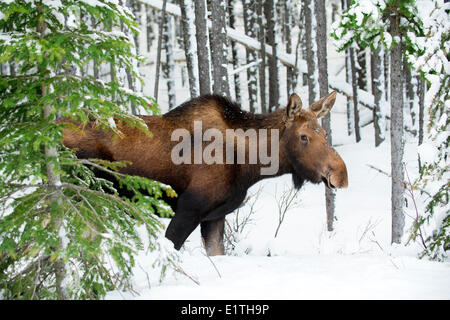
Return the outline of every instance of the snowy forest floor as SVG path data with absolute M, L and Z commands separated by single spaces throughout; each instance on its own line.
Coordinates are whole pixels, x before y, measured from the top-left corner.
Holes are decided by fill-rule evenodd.
M 390 177 L 368 166 L 390 173 L 390 146 L 388 140 L 377 148 L 373 147 L 373 129 L 370 125 L 362 129 L 363 141 L 357 144 L 345 133 L 345 100 L 340 96 L 332 113 L 334 143 L 341 145 L 336 148 L 346 163 L 349 174 L 349 188 L 337 191 L 335 231 L 329 233 L 326 228 L 324 185 L 305 184 L 297 197 L 299 205 L 288 211 L 276 238 L 274 236 L 279 217 L 277 203 L 283 191 L 292 187 L 291 175 L 264 180 L 251 188 L 248 194 L 254 194 L 263 186 L 254 207 L 255 211 L 240 237 L 233 255 L 207 258 L 201 244 L 199 227 L 190 236 L 181 252 L 181 266 L 188 275 L 198 281 L 200 286 L 184 275 L 170 270 L 164 280 L 160 283 L 158 270 L 152 267 L 155 257 L 142 252 L 139 256 L 133 280 L 133 284 L 137 293 L 113 291 L 107 295 L 107 299 L 450 299 L 450 263 L 421 260 L 416 257 L 421 250 L 418 244 L 391 246 L 390 241 Z M 413 179 L 417 170 L 417 144 L 412 137 L 405 147 L 405 159 L 409 175 Z M 406 223 L 404 239 L 407 240 L 415 212 L 410 200 L 406 211 Z M 248 204 L 239 215 L 244 215 L 250 210 Z M 232 212 L 227 218 L 231 224 L 234 218 Z

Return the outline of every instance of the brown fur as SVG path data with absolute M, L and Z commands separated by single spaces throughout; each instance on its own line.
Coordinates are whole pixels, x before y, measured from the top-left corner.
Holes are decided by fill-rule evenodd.
M 194 120 L 202 120 L 203 131 L 209 128 L 219 129 L 223 134 L 225 141 L 225 130 L 242 128 L 244 131 L 250 128 L 258 129 L 262 128 L 279 129 L 280 142 L 278 175 L 292 172 L 295 186 L 299 188 L 305 180 L 317 183 L 323 181 L 335 187 L 347 187 L 347 173 L 344 162 L 334 150 L 326 144 L 325 133 L 317 121 L 316 114 L 326 114 L 334 102 L 335 95 L 320 104 L 324 109 L 317 107 L 317 102 L 314 109 L 306 110 L 301 109 L 301 100 L 295 95 L 291 96 L 287 109 L 281 109 L 266 115 L 258 115 L 242 111 L 239 106 L 222 97 L 212 95 L 200 97 L 189 101 L 162 116 L 141 116 L 153 136 L 151 138 L 142 131 L 118 123 L 118 128 L 123 134 L 122 138 L 113 139 L 111 134 L 100 130 L 91 122 L 80 132 L 64 128 L 63 142 L 66 146 L 77 150 L 77 156 L 81 158 L 99 158 L 115 161 L 127 160 L 133 164 L 121 169 L 122 173 L 147 177 L 171 185 L 179 196 L 173 208 L 177 211 L 166 232 L 166 236 L 175 243 L 175 248 L 179 249 L 189 234 L 201 223 L 202 227 L 202 236 L 206 243 L 208 254 L 219 254 L 224 252 L 221 244 L 223 233 L 223 217 L 242 204 L 248 188 L 258 181 L 268 176 L 261 176 L 260 171 L 262 164 L 187 164 L 175 165 L 171 159 L 171 150 L 179 141 L 171 141 L 172 131 L 183 127 L 192 133 Z M 308 142 L 301 141 L 299 135 L 307 135 Z M 210 143 L 204 141 L 203 148 Z

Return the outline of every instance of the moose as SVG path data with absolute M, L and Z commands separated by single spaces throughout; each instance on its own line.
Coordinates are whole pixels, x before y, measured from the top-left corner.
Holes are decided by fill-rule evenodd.
M 96 158 L 114 161 L 127 161 L 132 163 L 120 170 L 121 173 L 146 177 L 170 185 L 178 195 L 176 199 L 168 202 L 175 213 L 166 230 L 165 236 L 173 242 L 175 250 L 179 250 L 185 241 L 195 228 L 200 224 L 202 240 L 208 255 L 224 255 L 223 238 L 225 216 L 241 206 L 250 187 L 261 179 L 292 173 L 294 187 L 299 188 L 307 181 L 314 183 L 324 182 L 327 188 L 345 188 L 348 184 L 347 170 L 344 162 L 337 152 L 327 144 L 325 130 L 320 126 L 318 119 L 326 115 L 333 106 L 336 98 L 336 92 L 332 92 L 304 109 L 299 96 L 295 93 L 290 96 L 286 107 L 267 114 L 255 114 L 244 111 L 236 104 L 224 97 L 217 95 L 206 95 L 192 99 L 175 108 L 162 116 L 140 116 L 152 134 L 151 138 L 139 129 L 129 127 L 121 123 L 116 126 L 124 135 L 117 139 L 113 139 L 113 135 L 98 128 L 91 122 L 75 131 L 66 126 L 63 130 L 63 145 L 76 150 L 78 158 Z M 173 161 L 173 151 L 180 142 L 173 138 L 173 132 L 179 128 L 194 135 L 196 121 L 201 121 L 203 132 L 211 128 L 224 135 L 226 144 L 222 147 L 216 148 L 214 152 L 226 154 L 232 161 L 240 157 L 246 161 L 218 162 L 209 163 L 194 161 L 187 161 L 180 163 Z M 273 152 L 270 156 L 278 161 L 276 171 L 269 175 L 262 174 L 262 170 L 268 164 L 260 159 L 249 163 L 250 137 L 244 133 L 253 128 L 258 138 L 258 149 L 265 145 Z M 229 147 L 237 146 L 239 137 L 226 135 L 228 129 L 241 129 L 244 134 L 244 148 L 233 148 L 230 156 Z M 195 157 L 196 150 L 190 156 L 185 148 L 178 151 L 179 155 L 188 160 Z M 200 146 L 205 147 L 208 142 L 201 140 Z M 194 148 L 190 140 L 185 146 Z M 278 149 L 273 148 L 275 142 Z

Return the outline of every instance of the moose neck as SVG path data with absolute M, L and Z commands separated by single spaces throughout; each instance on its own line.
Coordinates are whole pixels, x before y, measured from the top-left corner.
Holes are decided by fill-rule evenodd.
M 289 162 L 285 151 L 285 147 L 281 138 L 285 128 L 285 109 L 280 109 L 272 113 L 255 115 L 246 119 L 243 119 L 235 126 L 244 130 L 254 129 L 257 133 L 258 143 L 257 149 L 258 153 L 258 162 L 253 164 L 246 163 L 240 165 L 240 179 L 242 184 L 248 187 L 263 179 L 275 177 L 292 172 L 292 167 Z M 246 154 L 246 161 L 250 160 L 249 154 L 251 147 L 249 143 L 245 150 Z

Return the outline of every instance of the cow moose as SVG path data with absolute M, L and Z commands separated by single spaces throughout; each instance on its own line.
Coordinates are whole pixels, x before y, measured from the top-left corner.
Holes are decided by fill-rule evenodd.
M 113 161 L 129 161 L 131 164 L 121 169 L 122 173 L 146 177 L 170 185 L 179 195 L 174 201 L 168 202 L 175 213 L 168 226 L 165 234 L 178 251 L 192 232 L 200 223 L 202 239 L 208 255 L 224 255 L 223 238 L 225 216 L 232 212 L 242 204 L 250 187 L 261 179 L 291 173 L 295 188 L 300 188 L 305 181 L 316 183 L 324 182 L 328 188 L 345 188 L 348 184 L 346 165 L 339 155 L 326 141 L 326 132 L 319 124 L 318 119 L 326 115 L 333 106 L 336 98 L 336 92 L 332 92 L 314 103 L 307 109 L 302 108 L 302 101 L 298 95 L 292 93 L 286 107 L 267 114 L 255 114 L 244 111 L 236 104 L 224 97 L 217 95 L 205 95 L 186 102 L 162 116 L 140 116 L 147 125 L 152 137 L 135 128 L 119 123 L 117 126 L 124 136 L 113 140 L 113 135 L 98 128 L 91 122 L 77 130 L 67 127 L 63 129 L 63 142 L 65 146 L 75 149 L 78 158 L 98 158 Z M 173 151 L 180 142 L 173 138 L 173 131 L 180 129 L 195 136 L 195 121 L 201 121 L 201 130 L 215 129 L 217 133 L 223 133 L 226 144 L 214 152 L 230 155 L 229 148 L 237 145 L 238 134 L 227 136 L 225 131 L 232 129 L 244 132 L 245 149 L 234 148 L 230 158 L 231 163 L 190 161 L 195 157 L 195 149 L 193 155 L 183 154 L 187 149 L 181 150 L 179 155 L 188 160 L 183 163 L 173 163 Z M 277 157 L 278 165 L 273 175 L 263 175 L 261 169 L 268 165 L 260 159 L 249 164 L 250 136 L 245 133 L 253 129 L 259 139 L 258 147 L 267 146 L 272 152 L 271 157 Z M 184 145 L 192 148 L 193 138 Z M 201 140 L 200 147 L 206 147 L 207 141 Z M 243 156 L 246 161 L 236 161 L 239 156 Z M 275 142 L 279 150 L 273 148 Z

